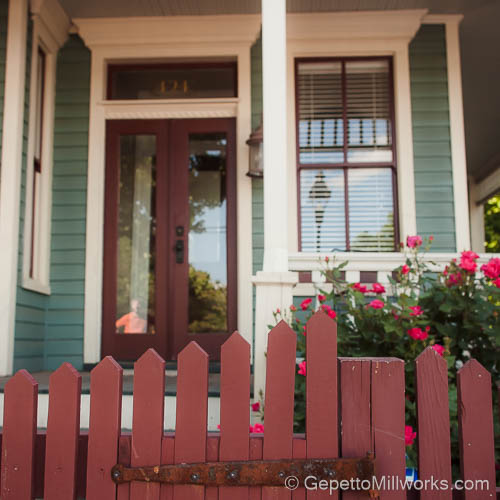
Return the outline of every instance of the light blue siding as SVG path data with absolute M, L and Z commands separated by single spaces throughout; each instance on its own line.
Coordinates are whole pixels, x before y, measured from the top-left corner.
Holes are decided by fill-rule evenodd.
M 71 36 L 59 53 L 57 67 L 54 144 L 52 227 L 51 262 L 51 294 L 48 305 L 46 323 L 45 369 L 55 369 L 64 361 L 70 361 L 78 369 L 83 368 L 83 342 L 86 206 L 90 73 L 90 53 L 78 36 Z
M 443 25 L 423 25 L 410 45 L 410 60 L 414 149 L 415 187 L 416 201 L 417 233 L 426 237 L 433 235 L 435 239 L 432 248 L 434 252 L 455 252 L 455 230 L 450 132 L 445 33 Z

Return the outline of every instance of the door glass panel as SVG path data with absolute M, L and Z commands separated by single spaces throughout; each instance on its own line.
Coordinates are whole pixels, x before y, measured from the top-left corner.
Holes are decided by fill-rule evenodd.
M 189 321 L 188 332 L 193 333 L 227 332 L 227 207 L 226 184 L 226 135 L 222 133 L 189 134 L 189 244 Z
M 155 334 L 155 241 L 156 223 L 155 206 L 156 184 L 156 135 L 122 135 L 120 140 L 119 197 L 118 205 L 117 282 L 116 332 L 127 334 Z

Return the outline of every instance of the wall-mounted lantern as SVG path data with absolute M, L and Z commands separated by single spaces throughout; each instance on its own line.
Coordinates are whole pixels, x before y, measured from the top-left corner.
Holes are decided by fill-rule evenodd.
M 263 127 L 262 123 L 251 133 L 249 139 L 245 142 L 249 147 L 249 170 L 247 174 L 249 177 L 256 178 L 263 178 Z

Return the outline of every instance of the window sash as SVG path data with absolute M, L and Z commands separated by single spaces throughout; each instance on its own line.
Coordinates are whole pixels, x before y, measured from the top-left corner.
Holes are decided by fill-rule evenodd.
M 298 189 L 299 207 L 299 250 L 308 252 L 357 251 L 394 251 L 397 247 L 399 236 L 397 205 L 397 188 L 392 57 L 372 57 L 368 58 L 296 59 L 296 105 Z M 362 111 L 356 109 L 351 102 L 351 114 L 349 114 L 349 96 L 346 67 L 359 70 L 371 66 L 379 71 L 386 65 L 387 80 L 382 87 L 387 95 L 374 98 L 375 104 L 382 106 L 384 123 L 376 121 L 380 118 L 376 115 L 370 124 L 368 119 L 363 123 Z M 319 110 L 319 120 L 301 121 L 302 113 L 300 92 L 304 85 L 298 76 L 302 65 L 319 73 L 327 67 L 330 71 L 330 78 L 338 87 L 329 95 L 331 107 L 335 112 L 326 118 L 321 116 L 321 109 L 310 106 L 311 118 Z M 326 178 L 337 178 L 338 188 L 327 188 L 338 198 L 330 203 L 323 216 L 312 208 L 312 200 L 306 200 L 313 182 L 312 176 L 316 176 L 321 170 Z M 315 139 L 328 137 L 330 142 L 325 146 L 330 148 L 326 155 L 314 155 L 314 151 L 307 157 L 301 141 L 308 132 L 305 127 L 322 128 L 321 133 L 315 135 Z M 361 177 L 371 173 L 372 180 L 378 178 L 376 186 L 362 186 Z M 361 77 L 360 82 L 353 92 L 361 90 L 361 98 L 358 107 L 363 105 L 363 86 L 369 78 Z M 363 134 L 368 134 L 367 128 L 372 135 L 372 141 L 363 141 Z M 363 151 L 372 148 L 371 159 L 363 156 Z M 325 202 L 320 191 L 317 203 Z M 328 88 L 322 88 L 323 95 L 328 95 Z M 331 75 L 335 75 L 335 69 L 338 75 L 337 81 Z M 325 236 L 318 233 L 326 230 Z

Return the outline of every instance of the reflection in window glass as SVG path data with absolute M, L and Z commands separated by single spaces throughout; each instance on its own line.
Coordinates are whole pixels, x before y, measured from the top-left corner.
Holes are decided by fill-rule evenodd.
M 394 212 L 392 176 L 392 171 L 388 168 L 360 168 L 348 170 L 348 179 L 349 220 L 350 234 L 350 250 L 355 251 L 392 251 L 394 247 Z
M 227 207 L 226 184 L 226 136 L 222 133 L 211 133 L 207 134 L 189 134 L 189 214 L 190 218 L 189 237 L 189 333 L 200 333 L 227 332 Z
M 303 169 L 300 174 L 301 229 L 302 251 L 315 252 L 329 252 L 345 250 L 346 244 L 344 181 L 343 171 L 339 169 L 325 169 L 321 170 L 311 169 Z
M 152 135 L 125 135 L 120 137 L 120 165 L 117 256 L 117 286 L 116 329 L 118 333 L 133 334 L 155 333 L 155 232 L 156 228 L 155 207 L 155 183 L 156 137 Z

